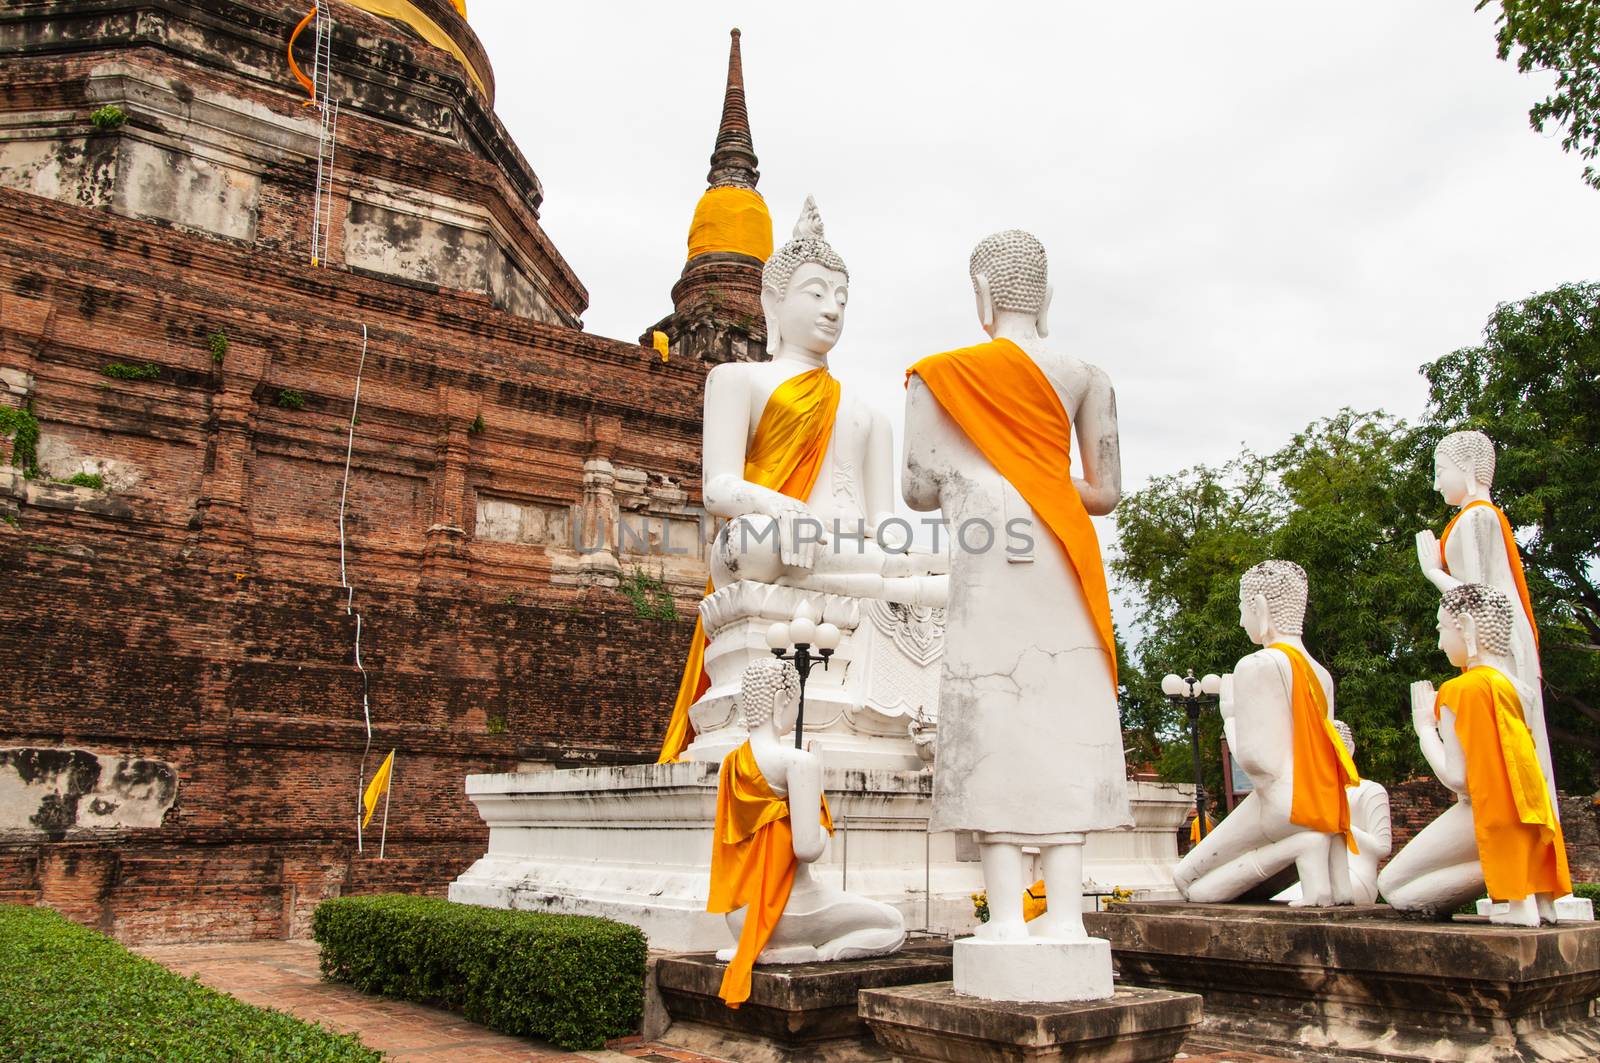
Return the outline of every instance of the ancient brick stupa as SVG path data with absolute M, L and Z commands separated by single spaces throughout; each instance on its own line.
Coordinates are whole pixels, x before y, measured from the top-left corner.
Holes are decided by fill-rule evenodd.
M 439 891 L 485 846 L 481 819 L 462 793 L 463 776 L 533 763 L 567 765 L 653 759 L 706 570 L 701 555 L 663 556 L 661 542 L 696 551 L 702 363 L 684 326 L 673 357 L 582 331 L 587 291 L 540 226 L 544 189 L 493 113 L 494 73 L 459 5 L 439 0 L 363 0 L 331 6 L 323 60 L 308 29 L 293 47 L 318 99 L 292 78 L 284 48 L 307 8 L 268 0 L 43 0 L 0 10 L 0 340 L 0 659 L 0 898 L 44 902 L 131 939 L 273 936 L 302 931 L 316 901 L 333 893 L 392 888 Z M 679 285 L 679 313 L 700 322 L 712 288 L 738 292 L 741 335 L 760 349 L 750 250 L 697 258 Z M 381 863 L 375 820 L 356 852 L 359 787 L 391 748 L 399 751 Z M 754 188 L 755 158 L 732 87 L 713 185 Z M 355 659 L 358 617 L 372 738 Z M 681 619 L 663 621 L 676 591 Z

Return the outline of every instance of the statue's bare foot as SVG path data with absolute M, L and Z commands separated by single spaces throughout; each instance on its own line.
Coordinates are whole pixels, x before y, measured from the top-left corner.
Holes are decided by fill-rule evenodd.
M 794 964 L 815 962 L 823 958 L 816 947 L 807 945 L 790 946 L 766 949 L 757 958 L 756 963 L 764 965 L 775 964 Z
M 905 931 L 899 928 L 871 928 L 849 932 L 817 948 L 818 958 L 823 961 L 851 960 L 891 954 L 899 950 L 905 939 Z
M 1037 939 L 1076 941 L 1086 940 L 1088 936 L 1083 925 L 1081 913 L 1064 913 L 1056 914 L 1047 912 L 1026 924 L 1031 937 Z
M 1020 920 L 1001 920 L 991 919 L 977 926 L 974 936 L 981 940 L 998 941 L 1027 941 L 1030 936 L 1027 924 Z
M 719 962 L 731 962 L 737 951 L 735 947 L 728 947 L 718 950 L 715 954 L 715 959 Z

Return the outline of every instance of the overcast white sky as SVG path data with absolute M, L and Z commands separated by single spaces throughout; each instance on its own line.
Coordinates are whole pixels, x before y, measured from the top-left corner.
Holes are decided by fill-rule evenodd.
M 590 291 L 589 330 L 631 340 L 667 311 L 718 123 L 730 26 L 740 26 L 752 132 L 780 243 L 807 193 L 815 193 L 832 241 L 851 267 L 851 307 L 832 370 L 901 422 L 902 370 L 919 356 L 981 340 L 964 265 L 973 243 L 998 228 L 1026 227 L 1047 245 L 1056 292 L 1053 336 L 1074 353 L 1107 369 L 1118 390 L 1127 485 L 1201 461 L 1223 462 L 1244 444 L 1272 450 L 1312 419 L 1346 405 L 1415 417 L 1426 399 L 1418 365 L 1477 339 L 1495 303 L 1600 274 L 1600 194 L 1581 183 L 1579 161 L 1528 128 L 1526 113 L 1549 82 L 1495 59 L 1492 13 L 1474 13 L 1472 0 L 1227 1 L 1220 3 L 864 3 L 833 5 L 709 2 L 534 5 L 521 0 L 472 0 L 468 12 L 496 67 L 499 114 L 546 186 L 543 223 Z

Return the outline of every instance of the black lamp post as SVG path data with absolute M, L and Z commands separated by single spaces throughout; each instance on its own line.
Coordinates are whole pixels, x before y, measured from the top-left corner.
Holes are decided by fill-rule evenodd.
M 1185 707 L 1189 724 L 1195 780 L 1195 800 L 1198 838 L 1203 840 L 1207 833 L 1206 820 L 1206 804 L 1199 732 L 1199 723 L 1202 709 L 1217 706 L 1222 682 L 1216 674 L 1208 674 L 1197 681 L 1191 668 L 1188 675 L 1181 677 L 1173 673 L 1165 676 L 1161 685 L 1164 694 L 1173 705 Z
M 819 663 L 825 671 L 843 635 L 838 627 L 830 623 L 818 623 L 814 612 L 808 604 L 802 602 L 791 621 L 773 623 L 767 633 L 767 644 L 776 658 L 794 663 L 799 678 L 800 696 L 795 729 L 795 747 L 802 748 L 804 725 L 805 691 L 808 678 L 814 666 Z M 810 652 L 815 645 L 817 653 Z

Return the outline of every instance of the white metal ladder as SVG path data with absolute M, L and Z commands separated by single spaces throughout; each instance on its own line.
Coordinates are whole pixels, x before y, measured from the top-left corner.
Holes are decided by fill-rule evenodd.
M 332 19 L 323 11 L 327 0 L 318 5 L 315 23 L 315 38 L 312 74 L 316 104 L 319 114 L 319 136 L 311 248 L 312 267 L 325 265 L 331 240 L 333 173 L 340 100 L 330 94 Z

